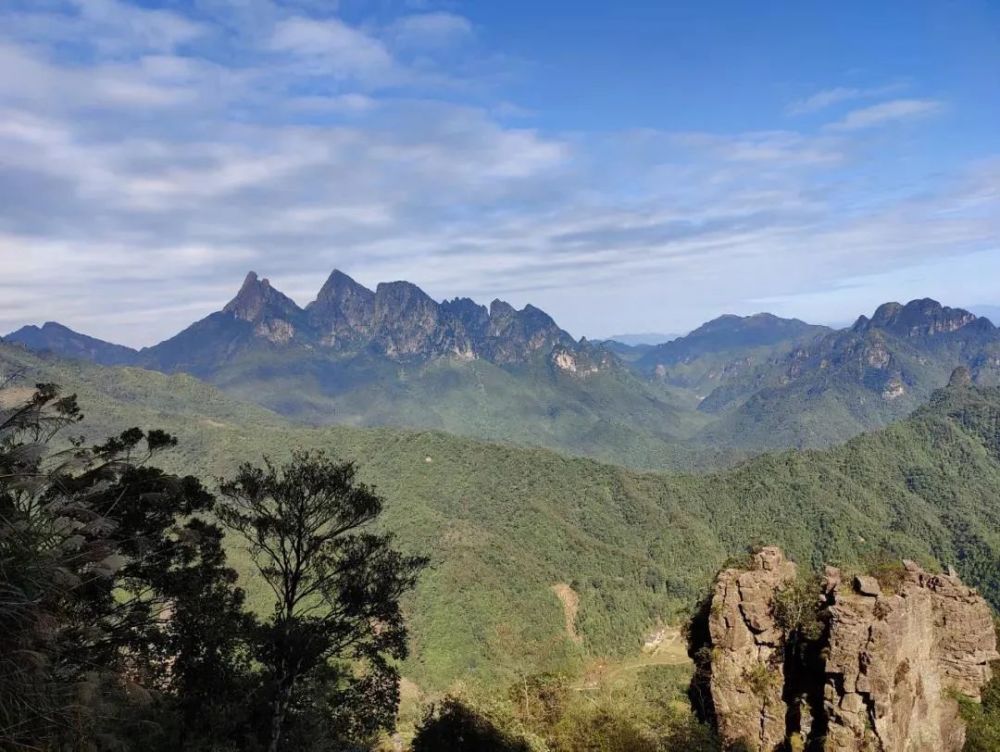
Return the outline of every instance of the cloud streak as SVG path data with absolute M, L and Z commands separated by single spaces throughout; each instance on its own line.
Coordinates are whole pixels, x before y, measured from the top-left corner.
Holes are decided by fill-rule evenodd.
M 827 126 L 832 130 L 853 131 L 876 127 L 892 123 L 928 117 L 940 113 L 944 110 L 944 104 L 939 101 L 927 99 L 896 99 L 849 112 L 840 120 Z
M 902 86 L 898 84 L 890 84 L 882 86 L 863 88 L 838 86 L 819 91 L 808 97 L 793 102 L 786 107 L 786 114 L 793 115 L 804 115 L 818 112 L 842 103 L 885 96 L 899 90 Z

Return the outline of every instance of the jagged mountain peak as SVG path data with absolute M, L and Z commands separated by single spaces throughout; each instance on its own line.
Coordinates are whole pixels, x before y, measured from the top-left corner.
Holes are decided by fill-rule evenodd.
M 395 301 L 404 302 L 415 301 L 428 302 L 438 305 L 433 299 L 416 284 L 403 280 L 396 280 L 385 282 L 380 282 L 377 286 L 375 292 L 376 298 L 388 301 Z
M 349 296 L 353 296 L 365 298 L 374 296 L 374 292 L 357 282 L 351 277 L 338 269 L 334 269 L 320 290 L 315 301 L 309 304 L 306 308 L 313 308 L 323 303 L 342 299 Z
M 237 295 L 223 308 L 223 312 L 231 314 L 238 319 L 250 322 L 257 322 L 266 318 L 283 318 L 300 314 L 301 310 L 295 302 L 271 286 L 268 278 L 260 279 L 255 271 L 249 271 Z
M 993 328 L 989 320 L 981 319 L 965 309 L 947 307 L 932 298 L 923 298 L 910 301 L 904 305 L 897 302 L 890 302 L 880 305 L 871 317 L 861 316 L 851 329 L 856 333 L 865 333 L 874 330 L 883 330 L 900 337 L 924 337 L 953 332 L 975 323 L 982 328 Z
M 498 316 L 512 315 L 516 313 L 516 309 L 511 305 L 505 301 L 498 299 L 494 299 L 490 304 L 489 309 L 491 319 Z

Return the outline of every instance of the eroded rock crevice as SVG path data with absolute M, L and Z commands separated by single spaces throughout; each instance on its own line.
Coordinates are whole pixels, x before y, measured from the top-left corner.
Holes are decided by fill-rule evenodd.
M 979 701 L 981 689 L 990 679 L 990 662 L 999 658 L 990 607 L 976 591 L 963 585 L 954 573 L 932 575 L 908 560 L 885 583 L 867 575 L 845 578 L 839 570 L 828 567 L 822 579 L 805 588 L 797 568 L 778 548 L 768 547 L 756 552 L 746 566 L 725 568 L 718 576 L 704 615 L 704 629 L 696 630 L 692 650 L 700 657 L 697 689 L 710 696 L 714 722 L 725 742 L 758 752 L 794 749 L 828 752 L 960 752 L 966 738 L 956 695 Z

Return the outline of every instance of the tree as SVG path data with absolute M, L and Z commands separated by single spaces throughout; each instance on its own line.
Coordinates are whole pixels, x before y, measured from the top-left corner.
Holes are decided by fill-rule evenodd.
M 382 510 L 384 501 L 373 489 L 357 480 L 354 463 L 334 461 L 322 453 L 297 453 L 289 463 L 279 466 L 266 459 L 262 468 L 245 463 L 233 478 L 219 485 L 224 501 L 217 510 L 221 521 L 245 539 L 254 564 L 275 595 L 274 613 L 265 629 L 258 657 L 268 672 L 269 722 L 264 732 L 269 752 L 276 752 L 285 744 L 293 719 L 303 724 L 325 714 L 312 712 L 317 702 L 331 712 L 325 716 L 339 727 L 328 731 L 355 737 L 392 727 L 399 701 L 398 672 L 392 662 L 407 656 L 406 629 L 398 600 L 415 585 L 417 575 L 427 562 L 424 557 L 404 555 L 392 547 L 393 535 L 369 531 Z
M 529 744 L 499 728 L 486 716 L 467 703 L 455 697 L 449 696 L 444 698 L 438 706 L 433 706 L 428 709 L 413 741 L 412 752 L 530 752 L 531 748 Z
M 214 500 L 194 477 L 179 478 L 147 465 L 152 456 L 177 442 L 164 432 L 130 429 L 98 446 L 85 446 L 82 439 L 70 439 L 61 451 L 53 447 L 53 438 L 82 417 L 74 397 L 60 397 L 56 386 L 42 383 L 28 401 L 0 414 L 0 748 L 54 749 L 92 747 L 96 741 L 142 736 L 147 747 L 179 728 L 195 748 L 192 725 L 170 720 L 189 721 L 234 693 L 243 664 L 236 646 L 249 631 L 253 620 L 243 609 L 243 594 L 235 585 L 236 574 L 225 565 L 221 529 L 197 516 L 211 511 Z

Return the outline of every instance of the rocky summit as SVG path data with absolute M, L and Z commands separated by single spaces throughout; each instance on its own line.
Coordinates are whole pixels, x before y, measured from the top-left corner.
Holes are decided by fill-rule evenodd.
M 755 553 L 748 566 L 727 568 L 717 576 L 708 611 L 702 680 L 710 694 L 715 723 L 724 741 L 761 752 L 790 748 L 822 749 L 826 752 L 959 752 L 965 743 L 965 726 L 959 714 L 958 696 L 979 702 L 981 690 L 991 678 L 990 662 L 1000 657 L 989 604 L 973 589 L 964 585 L 954 573 L 931 574 L 910 560 L 872 576 L 849 576 L 830 566 L 815 592 L 802 585 L 797 567 L 777 547 L 766 547 Z
M 298 345 L 313 350 L 345 354 L 365 352 L 400 361 L 441 357 L 452 357 L 465 360 L 481 359 L 500 364 L 522 363 L 537 354 L 550 355 L 557 346 L 574 352 L 578 343 L 544 312 L 530 305 L 518 310 L 498 299 L 487 308 L 463 297 L 439 303 L 414 284 L 403 281 L 381 283 L 372 291 L 335 269 L 314 300 L 303 308 L 250 271 L 237 295 L 223 309 L 165 342 L 144 351 L 138 360 L 170 368 L 170 353 L 194 349 L 184 346 L 184 340 L 215 334 L 221 354 L 265 344 L 281 346 Z M 610 363 L 610 358 L 597 358 L 596 362 Z

